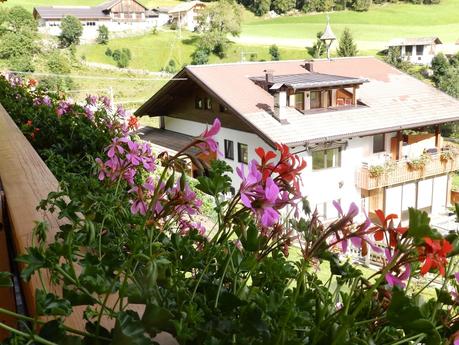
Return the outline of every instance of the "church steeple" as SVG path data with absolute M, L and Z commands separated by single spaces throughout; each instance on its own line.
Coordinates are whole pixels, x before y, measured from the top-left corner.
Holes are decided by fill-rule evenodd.
M 333 41 L 336 40 L 336 37 L 331 28 L 330 23 L 329 17 L 327 14 L 327 24 L 324 32 L 320 38 L 320 40 L 324 42 L 327 48 L 327 57 L 329 61 L 330 59 L 330 48 Z

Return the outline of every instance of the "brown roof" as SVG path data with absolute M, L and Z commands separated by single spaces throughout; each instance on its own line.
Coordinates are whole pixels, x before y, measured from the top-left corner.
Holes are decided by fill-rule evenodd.
M 357 94 L 359 101 L 367 106 L 361 107 L 350 107 L 346 110 L 339 111 L 331 110 L 323 112 L 304 114 L 292 108 L 286 113 L 286 121 L 281 123 L 273 116 L 274 100 L 271 94 L 254 83 L 251 78 L 262 75 L 264 70 L 272 70 L 274 75 L 298 74 L 308 73 L 302 60 L 269 62 L 255 62 L 194 66 L 188 66 L 176 76 L 187 77 L 216 98 L 237 116 L 237 120 L 245 122 L 268 143 L 281 142 L 293 146 L 303 144 L 326 141 L 354 136 L 367 135 L 442 123 L 459 120 L 459 101 L 423 82 L 416 79 L 373 57 L 354 57 L 352 58 L 320 59 L 313 62 L 314 72 L 345 77 L 369 79 L 368 83 L 361 85 Z M 135 113 L 139 115 L 162 115 L 154 112 L 169 101 L 168 93 L 171 89 L 189 81 L 171 80 Z
M 187 135 L 167 130 L 157 128 L 153 127 L 143 127 L 136 132 L 142 140 L 148 141 L 153 144 L 153 149 L 159 152 L 166 151 L 170 154 L 175 154 L 189 144 L 190 144 L 194 137 Z
M 110 19 L 109 10 L 122 0 L 111 0 L 92 7 L 90 6 L 47 6 L 35 7 L 33 11 L 34 17 L 51 20 L 54 19 L 61 19 L 66 16 L 73 16 L 79 19 Z M 133 0 L 139 5 L 146 9 L 146 7 L 138 2 L 139 1 Z

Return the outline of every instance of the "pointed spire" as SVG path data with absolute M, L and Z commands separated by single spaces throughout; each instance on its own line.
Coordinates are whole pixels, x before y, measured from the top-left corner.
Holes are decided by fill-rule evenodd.
M 320 38 L 322 40 L 336 40 L 336 37 L 331 28 L 330 23 L 329 17 L 327 14 L 327 24 L 324 32 Z

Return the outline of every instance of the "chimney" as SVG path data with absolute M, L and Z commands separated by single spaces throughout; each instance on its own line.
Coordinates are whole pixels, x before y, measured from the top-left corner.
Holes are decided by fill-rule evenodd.
M 273 72 L 273 70 L 264 70 L 265 74 L 265 81 L 268 83 L 274 83 Z
M 283 122 L 285 119 L 287 104 L 287 91 L 281 88 L 274 93 L 274 115 L 279 122 Z
M 313 61 L 307 61 L 304 66 L 306 70 L 312 73 L 313 71 L 314 73 L 313 65 Z

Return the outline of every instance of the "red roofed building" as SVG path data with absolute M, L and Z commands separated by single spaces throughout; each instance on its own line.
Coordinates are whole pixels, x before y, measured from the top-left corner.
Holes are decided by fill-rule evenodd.
M 259 146 L 272 150 L 276 142 L 286 144 L 306 159 L 308 164 L 303 176 L 304 192 L 326 221 L 337 216 L 332 200 L 340 200 L 345 206 L 355 201 L 367 210 L 384 209 L 386 213 L 396 213 L 405 221 L 409 207 L 416 207 L 434 215 L 446 214 L 451 183 L 449 173 L 459 168 L 458 152 L 446 147 L 439 130 L 439 125 L 459 120 L 459 101 L 373 57 L 353 57 L 328 60 L 236 63 L 185 67 L 137 111 L 137 115 L 147 115 L 161 117 L 161 128 L 158 132 L 168 133 L 172 142 L 175 133 L 196 137 L 217 117 L 222 121 L 222 129 L 217 138 L 225 161 L 234 168 L 255 158 L 255 148 Z M 239 179 L 234 173 L 234 188 L 238 189 Z

